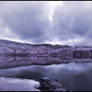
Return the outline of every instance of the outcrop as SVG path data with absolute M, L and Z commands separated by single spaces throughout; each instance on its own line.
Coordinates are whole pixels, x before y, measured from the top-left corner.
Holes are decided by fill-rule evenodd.
M 42 91 L 66 91 L 66 90 L 63 85 L 59 83 L 56 79 L 45 77 L 41 79 L 40 82 L 40 87 L 37 88 L 40 89 Z
M 10 78 L 0 77 L 0 91 L 41 91 L 36 88 L 37 87 L 40 85 L 38 81 L 33 80 L 29 79 L 31 80 L 26 79 L 12 78 Z

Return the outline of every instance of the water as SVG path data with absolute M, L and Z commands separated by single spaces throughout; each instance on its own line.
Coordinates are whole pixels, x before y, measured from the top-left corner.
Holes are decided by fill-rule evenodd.
M 0 76 L 9 77 L 14 77 L 28 79 L 33 79 L 38 81 L 43 77 L 53 77 L 57 79 L 61 83 L 69 90 L 78 91 L 89 91 L 91 90 L 92 92 L 92 63 L 70 63 L 68 64 L 60 64 L 56 65 L 56 64 L 44 66 L 40 65 L 36 65 L 24 66 L 15 68 L 7 69 L 0 69 Z

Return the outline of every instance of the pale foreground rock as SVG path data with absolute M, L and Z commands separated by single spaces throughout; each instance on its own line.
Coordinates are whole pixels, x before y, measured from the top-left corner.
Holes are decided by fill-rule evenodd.
M 0 77 L 0 91 L 41 91 L 36 88 L 36 87 L 40 85 L 39 82 L 33 80 L 23 79 L 12 78 L 8 78 Z

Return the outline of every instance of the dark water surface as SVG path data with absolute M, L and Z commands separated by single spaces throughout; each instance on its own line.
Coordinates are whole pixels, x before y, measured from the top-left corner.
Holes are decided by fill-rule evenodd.
M 84 91 L 89 91 L 91 90 L 92 92 L 92 63 L 70 63 L 68 64 L 60 64 L 56 65 L 56 64 L 44 66 L 40 65 L 36 65 L 24 66 L 15 68 L 5 69 L 0 69 L 0 76 L 9 77 L 15 77 L 19 78 L 32 79 L 39 81 L 42 77 L 53 77 L 57 79 L 61 83 L 69 90 Z

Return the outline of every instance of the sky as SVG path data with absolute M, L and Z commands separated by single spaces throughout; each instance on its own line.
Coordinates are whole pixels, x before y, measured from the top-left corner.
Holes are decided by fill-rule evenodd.
M 32 44 L 42 44 L 44 43 L 56 45 L 56 44 L 63 45 L 73 45 L 71 46 L 80 45 L 92 45 L 92 5 L 92 1 L 0 1 L 0 39 L 11 40 L 11 41 L 31 43 Z

